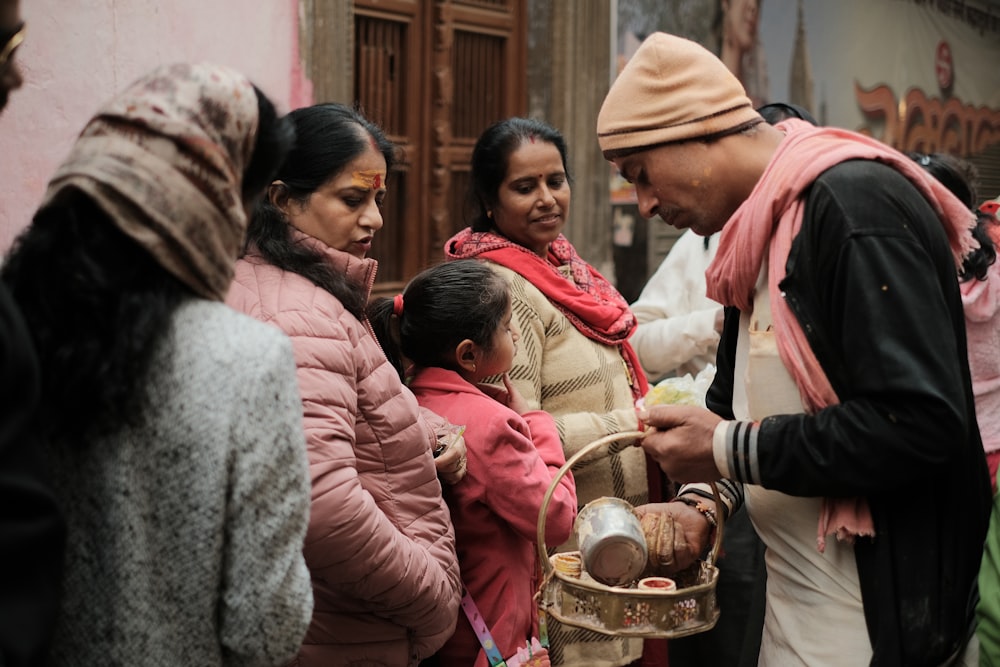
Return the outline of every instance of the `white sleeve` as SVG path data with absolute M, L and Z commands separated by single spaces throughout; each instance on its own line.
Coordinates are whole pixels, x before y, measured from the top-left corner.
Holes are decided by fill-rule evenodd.
M 680 237 L 631 307 L 639 324 L 631 342 L 647 375 L 652 378 L 661 377 L 697 357 L 714 356 L 720 335 L 716 330 L 716 318 L 721 306 L 706 296 L 705 270 L 714 256 L 717 240 L 712 238 L 709 248 L 705 248 L 705 239 L 688 230 Z

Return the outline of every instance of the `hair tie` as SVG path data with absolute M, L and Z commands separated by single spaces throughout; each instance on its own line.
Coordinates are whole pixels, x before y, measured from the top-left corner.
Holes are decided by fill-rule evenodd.
M 402 294 L 398 294 L 393 297 L 393 314 L 398 317 L 402 317 L 404 303 Z

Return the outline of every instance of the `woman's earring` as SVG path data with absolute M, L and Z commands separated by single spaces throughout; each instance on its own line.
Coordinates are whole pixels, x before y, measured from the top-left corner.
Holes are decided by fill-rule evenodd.
M 493 211 L 488 209 L 486 213 L 488 218 L 492 219 L 493 215 Z

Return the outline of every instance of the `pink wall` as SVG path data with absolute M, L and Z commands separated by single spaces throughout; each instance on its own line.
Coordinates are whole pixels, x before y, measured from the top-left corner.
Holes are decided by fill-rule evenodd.
M 26 85 L 13 93 L 5 111 L 0 116 L 0 252 L 6 252 L 17 233 L 27 225 L 51 175 L 90 116 L 104 102 L 148 70 L 160 64 L 181 61 L 210 61 L 232 66 L 246 73 L 283 111 L 311 103 L 312 85 L 304 77 L 298 55 L 298 0 L 259 2 L 236 0 L 93 0 L 70 2 L 63 0 L 21 0 L 21 12 L 28 25 L 27 39 L 17 53 Z

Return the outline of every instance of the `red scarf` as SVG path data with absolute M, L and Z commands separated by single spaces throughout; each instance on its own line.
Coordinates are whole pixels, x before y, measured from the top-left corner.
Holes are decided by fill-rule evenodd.
M 445 243 L 445 255 L 448 260 L 475 258 L 486 259 L 515 271 L 539 289 L 569 320 L 586 337 L 607 345 L 618 346 L 632 378 L 631 387 L 635 399 L 643 397 L 648 389 L 648 383 L 629 340 L 637 325 L 636 320 L 624 298 L 604 277 L 578 255 L 570 242 L 561 234 L 550 244 L 546 260 L 523 246 L 493 232 L 474 232 L 467 227 Z M 564 265 L 570 268 L 572 283 L 556 268 Z
M 791 118 L 777 125 L 786 135 L 748 198 L 731 217 L 721 232 L 718 252 L 706 273 L 709 297 L 726 305 L 732 305 L 746 311 L 751 307 L 752 295 L 766 251 L 768 259 L 768 285 L 776 342 L 781 359 L 798 387 L 806 413 L 812 414 L 827 406 L 839 404 L 839 400 L 807 341 L 799 323 L 780 294 L 779 283 L 784 279 L 787 259 L 792 242 L 801 228 L 805 204 L 802 194 L 822 172 L 835 165 L 850 159 L 876 160 L 889 165 L 908 178 L 931 205 L 945 229 L 958 267 L 975 243 L 970 231 L 975 222 L 975 215 L 938 181 L 907 157 L 871 137 L 836 128 L 817 128 L 803 121 Z M 821 510 L 817 542 L 821 552 L 825 546 L 825 535 L 836 531 L 838 539 L 850 541 L 857 535 L 874 535 L 874 528 L 867 502 L 863 499 L 836 499 L 826 498 Z

